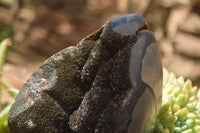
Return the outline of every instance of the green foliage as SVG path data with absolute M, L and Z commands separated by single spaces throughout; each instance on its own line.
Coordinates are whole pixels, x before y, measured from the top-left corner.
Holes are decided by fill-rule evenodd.
M 164 69 L 163 80 L 163 95 L 161 108 L 159 112 L 157 127 L 156 128 L 155 133 L 200 133 L 200 90 L 196 87 L 192 87 L 192 84 L 190 80 L 188 80 L 184 81 L 183 77 L 176 78 L 174 74 L 173 73 L 169 73 L 166 69 Z
M 8 114 L 10 108 L 10 104 L 4 108 L 0 113 L 0 133 L 7 130 L 8 124 L 7 120 Z
M 8 113 L 10 108 L 10 104 L 8 105 L 3 109 L 1 107 L 2 88 L 4 88 L 10 95 L 10 96 L 14 98 L 16 95 L 17 90 L 15 89 L 10 85 L 4 81 L 1 80 L 1 74 L 0 77 L 0 132 L 2 132 L 6 130 L 8 126 L 7 125 L 7 121 Z M 7 52 L 7 48 L 10 43 L 10 39 L 7 39 L 3 40 L 0 44 L 0 72 L 2 72 L 5 60 L 6 52 Z

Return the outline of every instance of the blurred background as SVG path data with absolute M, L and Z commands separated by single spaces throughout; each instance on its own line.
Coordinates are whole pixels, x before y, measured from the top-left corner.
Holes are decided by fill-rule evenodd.
M 18 89 L 20 89 L 26 79 L 40 66 L 43 61 L 53 54 L 66 47 L 77 44 L 82 38 L 94 31 L 107 21 L 117 16 L 126 14 L 137 13 L 143 15 L 150 25 L 150 30 L 154 32 L 161 52 L 163 66 L 178 76 L 182 76 L 186 79 L 189 78 L 193 81 L 193 85 L 200 85 L 200 0 L 33 0 L 0 0 L 0 41 L 10 36 L 12 44 L 8 49 L 6 60 L 2 74 L 2 78 L 8 81 L 13 86 Z M 5 94 L 2 98 L 2 102 L 5 103 L 9 101 L 9 97 Z

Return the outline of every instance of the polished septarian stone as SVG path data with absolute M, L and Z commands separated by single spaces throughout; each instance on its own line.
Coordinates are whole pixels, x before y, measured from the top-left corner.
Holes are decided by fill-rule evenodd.
M 81 40 L 76 46 L 72 46 L 62 50 L 54 55 L 44 62 L 38 70 L 28 79 L 15 99 L 9 112 L 8 121 L 9 128 L 11 133 L 45 133 L 49 132 L 58 133 L 131 133 L 151 133 L 156 120 L 161 99 L 162 89 L 162 69 L 159 52 L 153 33 L 146 29 L 147 23 L 142 16 L 136 14 L 132 14 L 115 18 L 108 22 L 98 30 Z

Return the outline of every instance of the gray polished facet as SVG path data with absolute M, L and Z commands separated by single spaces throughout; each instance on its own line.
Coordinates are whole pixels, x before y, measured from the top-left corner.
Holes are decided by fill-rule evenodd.
M 136 35 L 136 32 L 140 29 L 146 24 L 147 24 L 147 23 L 143 17 L 139 15 L 135 14 L 131 14 L 129 15 L 121 16 L 111 20 L 111 26 L 114 32 L 118 33 L 124 36 L 131 35 Z

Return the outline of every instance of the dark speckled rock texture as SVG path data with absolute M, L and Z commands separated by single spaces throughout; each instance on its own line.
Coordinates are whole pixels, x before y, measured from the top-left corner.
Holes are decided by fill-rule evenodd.
M 15 99 L 10 110 L 8 118 L 9 129 L 11 133 L 144 133 L 142 132 L 151 133 L 153 130 L 161 100 L 162 95 L 162 69 L 159 52 L 153 33 L 148 31 L 148 27 L 146 22 L 142 16 L 136 14 L 132 14 L 115 18 L 108 22 L 98 30 L 80 41 L 76 46 L 69 47 L 60 51 L 45 61 L 37 71 L 28 79 Z

